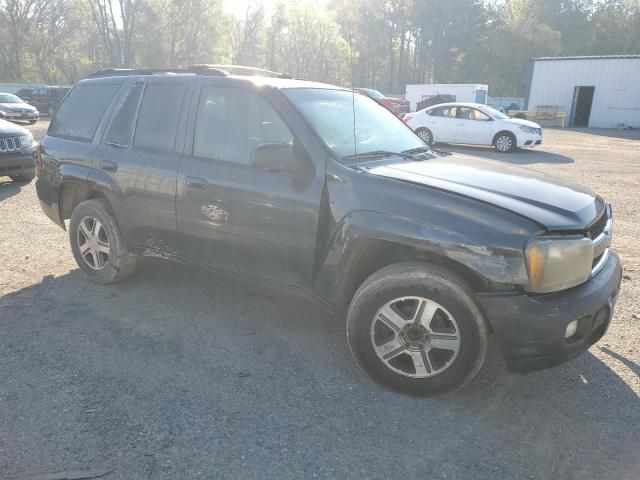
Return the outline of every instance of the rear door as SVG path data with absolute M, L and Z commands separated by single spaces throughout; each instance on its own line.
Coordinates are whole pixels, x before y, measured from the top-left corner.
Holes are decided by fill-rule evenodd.
M 476 108 L 465 106 L 458 106 L 456 115 L 457 119 L 456 124 L 456 135 L 455 142 L 458 143 L 480 145 L 491 145 L 493 140 L 493 122 L 491 118 Z
M 315 167 L 297 132 L 302 122 L 286 122 L 277 107 L 253 86 L 224 86 L 214 79 L 201 78 L 194 96 L 188 138 L 191 143 L 179 169 L 177 203 L 179 237 L 184 248 L 196 261 L 297 286 L 310 286 L 311 282 L 321 196 L 324 183 L 324 164 Z M 253 151 L 260 144 L 287 144 L 293 146 L 300 173 L 261 170 L 251 163 Z M 287 102 L 280 93 L 272 92 L 280 102 Z
M 456 106 L 439 106 L 426 111 L 427 115 L 425 119 L 428 128 L 432 131 L 434 140 L 438 142 L 454 142 L 456 134 Z
M 96 168 L 113 179 L 115 201 L 119 202 L 116 212 L 127 242 L 130 246 L 159 251 L 173 253 L 177 251 L 176 215 L 175 202 L 177 172 L 184 134 L 180 127 L 184 125 L 183 111 L 190 88 L 183 78 L 160 77 L 158 78 L 132 79 L 114 112 L 99 149 Z

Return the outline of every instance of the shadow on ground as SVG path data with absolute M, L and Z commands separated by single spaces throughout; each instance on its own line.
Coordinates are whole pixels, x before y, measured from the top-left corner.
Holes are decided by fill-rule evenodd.
M 435 147 L 445 151 L 454 152 L 477 156 L 493 160 L 519 165 L 524 165 L 540 163 L 559 164 L 563 164 L 574 163 L 574 159 L 567 156 L 549 152 L 538 149 L 520 149 L 510 153 L 501 153 L 496 151 L 493 147 L 485 146 L 452 145 L 448 144 L 439 144 Z
M 640 129 L 628 130 L 617 129 L 611 128 L 612 129 L 589 128 L 567 128 L 561 130 L 567 131 L 586 134 L 591 135 L 622 139 L 635 140 L 640 140 Z
M 24 182 L 15 182 L 11 180 L 7 177 L 0 177 L 0 202 L 19 193 L 21 189 L 25 184 Z
M 111 468 L 110 480 L 152 478 L 406 478 L 410 477 L 496 479 L 562 478 L 639 479 L 640 405 L 638 397 L 612 370 L 588 352 L 566 366 L 524 376 L 508 376 L 495 354 L 479 379 L 466 389 L 440 398 L 413 398 L 387 391 L 372 383 L 355 367 L 346 345 L 343 320 L 328 315 L 309 302 L 240 278 L 155 261 L 144 261 L 136 278 L 110 287 L 91 284 L 76 270 L 0 298 L 0 470 L 9 478 L 30 478 L 34 475 L 84 468 Z

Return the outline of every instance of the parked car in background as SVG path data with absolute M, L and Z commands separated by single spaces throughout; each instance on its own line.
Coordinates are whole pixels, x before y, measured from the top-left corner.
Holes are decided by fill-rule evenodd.
M 478 374 L 493 340 L 512 369 L 522 371 L 553 366 L 573 358 L 601 338 L 609 326 L 621 279 L 621 263 L 611 247 L 611 206 L 590 190 L 563 182 L 536 171 L 464 155 L 433 151 L 400 120 L 368 98 L 338 87 L 299 80 L 227 75 L 226 70 L 201 68 L 168 72 L 112 70 L 98 73 L 76 85 L 57 110 L 36 159 L 37 193 L 44 212 L 70 235 L 71 252 L 88 279 L 107 284 L 132 276 L 139 256 L 154 256 L 215 267 L 290 287 L 291 295 L 303 293 L 345 317 L 347 340 L 358 365 L 380 383 L 412 394 L 437 394 L 463 386 Z
M 37 148 L 37 146 L 31 133 L 24 128 L 4 120 L 0 119 L 0 177 L 7 176 L 16 181 L 30 181 L 34 178 L 35 174 L 34 154 Z
M 32 105 L 36 107 L 38 111 L 51 117 L 52 117 L 61 101 L 70 89 L 70 87 L 52 86 L 33 88 L 30 94 L 25 94 L 24 100 L 28 101 Z
M 0 119 L 3 119 L 13 121 L 24 121 L 33 124 L 39 119 L 39 112 L 35 107 L 27 103 L 22 99 L 14 94 L 6 93 L 0 93 Z
M 408 126 L 421 138 L 430 145 L 435 142 L 453 143 L 494 146 L 499 152 L 511 152 L 517 148 L 526 147 L 532 148 L 542 143 L 542 127 L 538 124 L 527 120 L 510 118 L 505 114 L 486 105 L 473 103 L 447 103 L 433 106 L 417 112 L 406 114 L 403 119 Z
M 402 118 L 402 116 L 410 111 L 410 102 L 405 99 L 392 97 L 387 97 L 380 92 L 374 89 L 364 88 L 356 88 L 355 91 L 367 96 L 384 106 L 398 117 Z

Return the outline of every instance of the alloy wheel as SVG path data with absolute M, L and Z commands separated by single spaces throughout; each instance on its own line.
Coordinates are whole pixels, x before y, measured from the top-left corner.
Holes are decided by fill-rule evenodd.
M 426 143 L 430 145 L 432 141 L 430 132 L 427 130 L 422 129 L 417 132 L 417 133 L 420 138 Z
M 80 254 L 85 264 L 93 270 L 101 270 L 106 266 L 109 259 L 110 249 L 109 241 L 106 230 L 99 220 L 93 217 L 86 216 L 82 218 L 79 224 L 77 234 L 77 243 Z
M 454 317 L 441 305 L 433 300 L 422 297 L 401 297 L 388 302 L 378 310 L 371 325 L 370 338 L 375 352 L 380 361 L 388 368 L 401 375 L 412 378 L 424 378 L 436 376 L 449 368 L 458 355 L 461 343 L 460 332 Z
M 511 136 L 507 135 L 501 135 L 496 141 L 496 147 L 499 151 L 504 152 L 510 151 L 513 146 L 513 140 Z

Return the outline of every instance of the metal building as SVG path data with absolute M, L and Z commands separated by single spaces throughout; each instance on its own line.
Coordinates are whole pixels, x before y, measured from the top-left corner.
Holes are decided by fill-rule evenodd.
M 529 66 L 529 78 L 526 110 L 535 111 L 541 107 L 545 108 L 557 106 L 559 111 L 567 112 L 567 126 L 585 127 L 614 128 L 622 124 L 640 128 L 640 55 L 618 55 L 613 56 L 561 57 L 548 57 L 531 59 Z

